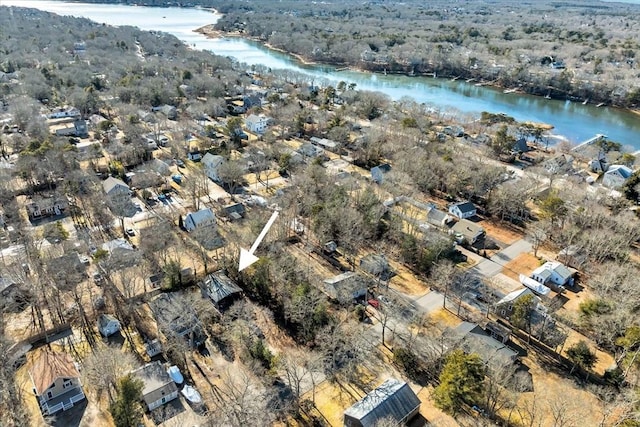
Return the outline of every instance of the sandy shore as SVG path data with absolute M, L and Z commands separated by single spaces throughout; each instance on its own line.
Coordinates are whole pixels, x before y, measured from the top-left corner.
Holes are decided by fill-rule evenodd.
M 202 34 L 211 39 L 229 37 L 234 37 L 241 38 L 257 42 L 271 50 L 285 54 L 293 57 L 303 64 L 308 65 L 320 65 L 316 62 L 307 60 L 300 55 L 286 51 L 286 50 L 275 47 L 255 37 L 250 37 L 245 34 L 238 32 L 226 32 L 215 29 L 213 25 L 210 24 L 199 28 L 193 31 Z

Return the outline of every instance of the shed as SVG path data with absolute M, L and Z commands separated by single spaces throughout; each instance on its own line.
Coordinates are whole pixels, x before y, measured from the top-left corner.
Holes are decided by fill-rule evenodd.
M 391 417 L 398 425 L 405 423 L 419 413 L 420 406 L 421 402 L 413 391 L 406 382 L 391 377 L 344 412 L 344 427 L 374 427 L 380 420 Z
M 121 329 L 121 325 L 119 321 L 113 316 L 106 314 L 101 314 L 98 319 L 98 327 L 99 331 L 104 337 L 108 337 L 116 333 Z
M 379 184 L 383 183 L 384 179 L 384 175 L 391 171 L 391 166 L 387 163 L 385 163 L 374 167 L 370 170 L 372 181 L 378 184 Z

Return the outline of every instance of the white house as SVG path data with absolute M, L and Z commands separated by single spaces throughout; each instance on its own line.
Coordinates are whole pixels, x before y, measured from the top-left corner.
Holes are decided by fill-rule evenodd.
M 67 410 L 73 407 L 75 403 L 79 402 L 85 399 L 80 380 L 80 374 L 73 360 L 68 354 L 55 352 L 47 349 L 40 352 L 29 370 L 29 375 L 34 386 L 33 390 L 35 394 L 42 412 L 46 417 L 62 410 Z
M 206 175 L 212 180 L 216 182 L 220 181 L 219 175 L 219 171 L 220 167 L 225 161 L 224 157 L 219 155 L 214 155 L 210 153 L 206 153 L 201 159 Z
M 69 118 L 74 117 L 80 117 L 81 115 L 80 111 L 74 107 L 64 107 L 55 110 L 47 115 L 47 118 L 52 119 Z
M 622 187 L 625 183 L 633 174 L 633 170 L 628 167 L 624 165 L 611 165 L 604 174 L 602 182 L 604 186 L 611 188 L 618 188 Z
M 176 385 L 159 361 L 155 361 L 133 371 L 132 374 L 143 382 L 142 397 L 146 404 L 149 411 L 151 411 L 178 397 L 178 390 Z
M 477 214 L 477 210 L 475 206 L 470 202 L 466 201 L 464 202 L 460 202 L 453 204 L 449 207 L 449 213 L 460 219 L 467 219 L 473 217 Z
M 245 124 L 247 129 L 251 132 L 261 134 L 267 129 L 268 125 L 270 119 L 263 115 L 258 115 L 250 114 L 245 120 Z
M 566 266 L 559 262 L 547 262 L 535 270 L 531 273 L 531 278 L 544 285 L 551 283 L 559 286 L 563 286 L 567 285 L 572 286 L 574 281 L 573 277 L 573 272 Z
M 207 227 L 215 227 L 216 223 L 216 218 L 214 213 L 210 208 L 206 208 L 198 211 L 194 213 L 190 212 L 186 215 L 185 219 L 184 224 L 185 229 L 190 232 L 197 229 Z
M 110 315 L 106 314 L 101 314 L 98 319 L 98 327 L 99 331 L 104 337 L 108 337 L 116 333 L 121 330 L 121 325 L 119 321 L 114 317 Z

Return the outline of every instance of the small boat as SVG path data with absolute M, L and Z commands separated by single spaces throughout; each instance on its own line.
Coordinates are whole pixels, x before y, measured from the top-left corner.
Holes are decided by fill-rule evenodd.
M 585 99 L 583 103 L 581 104 L 585 105 L 588 104 L 589 100 L 590 99 Z
M 599 107 L 598 108 L 603 106 L 606 104 L 604 103 L 600 103 L 595 107 Z
M 502 92 L 505 94 L 515 93 L 517 89 L 513 88 L 515 89 L 507 89 Z
M 543 97 L 546 99 L 551 99 L 550 95 L 548 94 Z
M 198 404 L 202 402 L 202 400 L 201 396 L 197 390 L 191 386 L 187 385 L 185 385 L 185 387 L 180 391 L 183 395 L 189 402 Z

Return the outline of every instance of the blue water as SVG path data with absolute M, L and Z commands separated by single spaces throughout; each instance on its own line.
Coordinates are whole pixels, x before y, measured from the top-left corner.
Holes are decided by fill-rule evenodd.
M 189 8 L 154 8 L 135 6 L 73 3 L 38 0 L 1 0 L 0 4 L 37 8 L 64 15 L 78 16 L 113 25 L 133 25 L 145 30 L 159 30 L 173 34 L 195 48 L 209 50 L 219 55 L 231 56 L 249 65 L 263 65 L 269 68 L 290 70 L 307 75 L 310 80 L 336 83 L 342 80 L 356 83 L 358 88 L 382 92 L 396 100 L 406 96 L 441 109 L 476 114 L 484 111 L 505 113 L 519 120 L 546 123 L 555 126 L 553 133 L 577 143 L 588 139 L 599 133 L 627 146 L 633 151 L 640 150 L 640 117 L 627 111 L 608 107 L 596 108 L 595 106 L 517 94 L 505 94 L 501 91 L 486 87 L 479 87 L 460 81 L 453 82 L 446 79 L 375 74 L 351 71 L 336 71 L 333 67 L 301 64 L 291 56 L 267 49 L 258 43 L 236 38 L 208 39 L 192 30 L 218 21 L 219 15 L 208 10 Z

